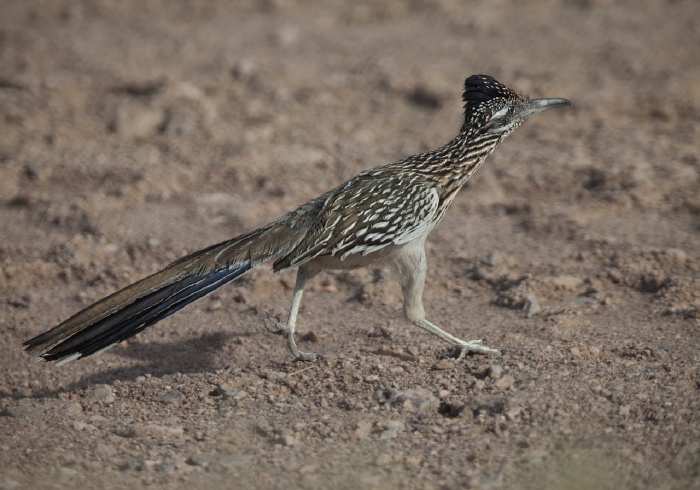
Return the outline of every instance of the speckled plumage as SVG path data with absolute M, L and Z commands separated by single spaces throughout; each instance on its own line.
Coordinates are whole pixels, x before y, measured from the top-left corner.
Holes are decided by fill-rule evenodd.
M 302 360 L 317 356 L 298 350 L 294 338 L 296 319 L 306 281 L 324 269 L 350 269 L 372 265 L 386 266 L 393 271 L 402 288 L 404 299 L 404 314 L 409 321 L 457 347 L 463 357 L 468 351 L 495 354 L 500 352 L 481 345 L 479 341 L 464 342 L 426 320 L 421 300 L 426 270 L 424 243 L 429 233 L 440 221 L 459 190 L 502 140 L 530 116 L 551 108 L 570 104 L 564 99 L 530 99 L 520 96 L 492 78 L 477 74 L 466 79 L 463 95 L 465 118 L 459 135 L 442 147 L 368 170 L 259 229 L 181 258 L 164 269 L 99 301 L 48 331 L 24 343 L 30 353 L 39 354 L 38 360 L 57 360 L 66 362 L 101 351 L 132 336 L 267 260 L 274 260 L 273 269 L 277 271 L 299 267 L 288 323 L 281 325 L 266 319 L 268 330 L 286 335 L 292 353 Z M 42 353 L 57 342 L 61 343 Z

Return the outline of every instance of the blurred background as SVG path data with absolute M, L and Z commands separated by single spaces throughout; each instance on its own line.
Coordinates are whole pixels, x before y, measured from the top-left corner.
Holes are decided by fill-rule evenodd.
M 302 332 L 315 331 L 318 352 L 357 361 L 358 376 L 331 367 L 307 378 L 293 438 L 308 441 L 303 453 L 277 447 L 254 431 L 248 450 L 258 458 L 241 470 L 248 482 L 275 467 L 265 485 L 281 489 L 292 478 L 335 477 L 340 487 L 495 488 L 698 488 L 698 364 L 700 179 L 700 3 L 696 0 L 387 1 L 1 0 L 0 11 L 0 405 L 80 399 L 96 383 L 116 384 L 117 404 L 82 404 L 78 415 L 58 411 L 44 424 L 1 416 L 0 470 L 19 486 L 37 469 L 65 484 L 86 483 L 90 472 L 110 468 L 128 484 L 184 484 L 186 471 L 207 466 L 191 455 L 227 446 L 235 431 L 221 420 L 204 379 L 232 366 L 245 367 L 273 393 L 280 381 L 264 372 L 295 369 L 281 340 L 259 333 L 263 310 L 286 311 L 294 275 L 273 276 L 261 267 L 236 287 L 221 292 L 104 355 L 61 370 L 35 366 L 18 345 L 103 296 L 187 253 L 257 227 L 371 167 L 445 144 L 462 124 L 461 89 L 467 75 L 486 74 L 531 97 L 568 97 L 574 106 L 536 117 L 508 138 L 463 190 L 430 240 L 426 307 L 435 322 L 462 338 L 482 337 L 512 353 L 501 362 L 514 377 L 508 385 L 479 357 L 450 372 L 430 369 L 437 343 L 400 323 L 400 292 L 377 270 L 327 274 L 309 287 L 300 321 Z M 400 415 L 410 436 L 382 440 L 384 404 L 373 399 L 364 379 L 395 388 L 424 385 L 442 396 L 442 415 Z M 141 438 L 116 437 L 124 423 L 151 417 L 187 426 L 182 445 L 162 443 L 144 467 L 129 463 L 145 451 Z M 247 387 L 249 405 L 235 413 L 245 432 L 263 417 L 285 426 L 285 413 L 259 390 Z M 143 391 L 168 386 L 185 392 L 189 405 L 142 405 Z M 317 427 L 316 399 L 332 400 L 322 411 L 340 419 L 335 438 L 349 443 L 342 450 Z M 326 377 L 340 387 L 334 403 L 327 387 L 308 387 Z

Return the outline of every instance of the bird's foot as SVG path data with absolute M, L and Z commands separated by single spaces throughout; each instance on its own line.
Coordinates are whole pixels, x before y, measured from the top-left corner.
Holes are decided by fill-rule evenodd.
M 308 362 L 320 357 L 322 357 L 319 353 L 313 352 L 304 352 L 298 349 L 296 349 L 292 351 L 297 361 L 298 360 Z
M 286 325 L 282 324 L 279 316 L 271 314 L 270 312 L 265 312 L 264 324 L 267 330 L 274 334 L 280 335 L 284 335 L 288 333 L 289 329 Z
M 476 339 L 478 340 L 464 341 L 457 345 L 456 345 L 453 353 L 456 357 L 458 361 L 463 359 L 470 352 L 480 353 L 481 354 L 496 355 L 500 356 L 505 351 L 501 349 L 495 349 L 484 346 L 482 343 L 485 339 Z
M 321 356 L 320 354 L 313 352 L 305 352 L 298 349 L 294 337 L 294 328 L 282 323 L 280 317 L 267 312 L 264 320 L 264 324 L 267 330 L 274 334 L 286 336 L 288 342 L 288 346 L 293 355 L 297 360 L 306 361 L 311 361 Z

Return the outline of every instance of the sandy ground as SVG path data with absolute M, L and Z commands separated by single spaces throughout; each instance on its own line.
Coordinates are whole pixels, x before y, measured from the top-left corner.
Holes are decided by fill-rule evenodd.
M 0 11 L 0 488 L 345 488 L 700 489 L 700 4 L 696 1 L 450 1 L 325 2 L 272 0 L 257 2 L 3 0 Z M 383 271 L 332 272 L 310 282 L 299 321 L 301 348 L 325 354 L 315 363 L 292 361 L 283 340 L 263 331 L 264 311 L 287 312 L 294 274 L 272 275 L 265 266 L 110 351 L 60 368 L 34 363 L 19 345 L 90 303 L 189 252 L 257 227 L 365 169 L 443 144 L 454 136 L 461 123 L 460 91 L 465 76 L 484 72 L 531 96 L 569 97 L 575 106 L 536 117 L 508 139 L 462 191 L 428 243 L 429 274 L 425 299 L 429 319 L 463 338 L 488 338 L 488 345 L 508 350 L 503 357 L 470 356 L 459 363 L 446 358 L 447 346 L 401 320 L 399 289 Z

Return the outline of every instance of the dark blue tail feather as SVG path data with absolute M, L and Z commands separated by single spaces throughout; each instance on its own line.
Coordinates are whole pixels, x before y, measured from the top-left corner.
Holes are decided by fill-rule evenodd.
M 221 286 L 239 277 L 254 267 L 252 262 L 237 268 L 226 268 L 194 275 L 186 277 L 140 298 L 129 305 L 100 320 L 62 342 L 40 356 L 43 360 L 52 361 L 70 357 L 79 358 L 88 356 L 134 336 L 146 328 L 175 313 L 189 304 L 205 296 Z

